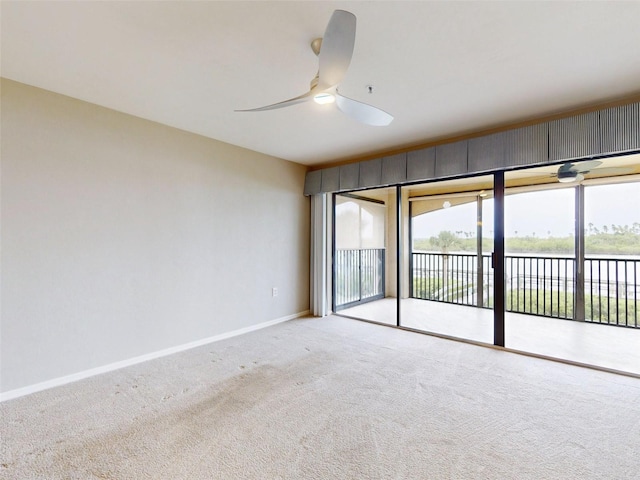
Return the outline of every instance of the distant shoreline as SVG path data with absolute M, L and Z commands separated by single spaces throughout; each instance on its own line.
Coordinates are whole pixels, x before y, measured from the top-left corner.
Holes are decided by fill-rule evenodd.
M 564 254 L 560 253 L 534 252 L 506 252 L 505 255 L 510 256 L 536 257 L 543 258 L 574 258 L 574 255 L 569 253 Z M 590 254 L 589 253 L 585 254 L 585 259 L 603 259 L 626 260 L 640 260 L 640 255 L 608 254 Z M 448 255 L 475 255 L 475 251 L 468 251 L 456 250 L 445 253 Z M 442 255 L 443 251 L 414 249 L 411 253 L 425 253 Z M 490 255 L 492 251 L 483 251 L 484 256 Z

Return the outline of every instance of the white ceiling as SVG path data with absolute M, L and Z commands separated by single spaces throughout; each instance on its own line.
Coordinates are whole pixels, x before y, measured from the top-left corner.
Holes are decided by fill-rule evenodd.
M 640 1 L 622 2 L 347 2 L 311 1 L 289 2 L 1 2 L 1 76 L 302 164 L 313 165 L 381 152 L 568 110 L 640 93 Z M 252 108 L 284 100 L 306 92 L 317 69 L 317 60 L 308 44 L 322 34 L 334 9 L 353 11 L 358 20 L 354 57 L 340 91 L 344 95 L 373 104 L 396 116 L 388 128 L 360 125 L 330 106 L 308 103 L 280 110 L 236 114 L 235 109 Z M 373 94 L 366 93 L 368 84 L 376 86 Z

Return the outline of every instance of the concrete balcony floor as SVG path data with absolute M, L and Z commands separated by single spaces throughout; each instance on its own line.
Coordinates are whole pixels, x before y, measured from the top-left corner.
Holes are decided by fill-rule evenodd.
M 507 312 L 505 316 L 505 348 L 633 374 L 640 375 L 640 329 L 621 327 Z M 401 326 L 426 332 L 489 344 L 493 344 L 493 310 L 409 298 L 401 300 Z M 339 311 L 337 314 L 396 326 L 396 298 L 386 298 Z

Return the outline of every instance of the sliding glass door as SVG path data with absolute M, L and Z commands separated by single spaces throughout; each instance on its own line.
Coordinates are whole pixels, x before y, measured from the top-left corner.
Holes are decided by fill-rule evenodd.
M 554 183 L 540 186 L 507 188 L 505 199 L 505 249 L 506 325 L 506 347 L 525 351 L 537 351 L 541 335 L 546 338 L 545 344 L 550 347 L 565 340 L 561 329 L 565 324 L 556 320 L 561 319 L 573 319 L 575 315 L 577 285 L 576 281 L 575 188 Z
M 506 289 L 505 346 L 509 348 L 601 367 L 640 374 L 640 212 L 640 177 L 634 174 L 640 167 L 640 156 L 630 156 L 602 160 L 602 167 L 586 171 L 570 181 L 558 182 L 559 165 L 510 172 L 506 173 L 505 222 L 505 285 Z
M 396 267 L 395 255 L 396 249 L 396 242 L 392 227 L 395 223 L 395 189 L 376 189 L 347 194 L 335 195 L 335 237 L 333 264 L 334 281 L 333 310 L 343 315 L 366 320 L 396 325 L 396 310 L 394 306 Z
M 640 208 L 640 154 L 602 160 L 603 169 L 585 170 L 569 182 L 559 176 L 573 164 L 550 165 L 480 176 L 376 189 L 335 195 L 333 275 L 333 308 L 341 315 L 583 363 L 640 374 Z
M 407 204 L 407 239 L 404 243 L 406 250 L 408 287 L 401 301 L 401 326 L 422 331 L 493 344 L 493 272 L 491 258 L 493 247 L 493 183 L 491 175 L 411 186 L 403 188 L 403 197 Z
M 595 323 L 636 328 L 640 328 L 640 179 L 633 182 L 609 184 L 594 182 L 584 186 L 585 207 L 584 212 L 585 253 L 584 274 L 584 320 Z

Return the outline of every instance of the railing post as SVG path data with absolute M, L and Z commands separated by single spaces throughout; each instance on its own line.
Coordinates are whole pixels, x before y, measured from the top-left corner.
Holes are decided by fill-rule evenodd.
M 484 307 L 483 263 L 483 253 L 482 249 L 483 235 L 482 198 L 479 194 L 477 197 L 477 243 L 476 247 L 477 259 L 476 292 L 476 303 L 477 307 L 482 308 Z
M 580 184 L 576 186 L 575 209 L 575 253 L 574 274 L 575 284 L 574 307 L 574 320 L 585 321 L 585 309 L 584 276 L 585 254 L 584 221 L 584 186 Z
M 414 284 L 415 280 L 413 250 L 413 227 L 412 206 L 412 202 L 409 202 L 408 209 L 408 248 L 409 270 L 409 297 L 412 298 L 414 297 Z

